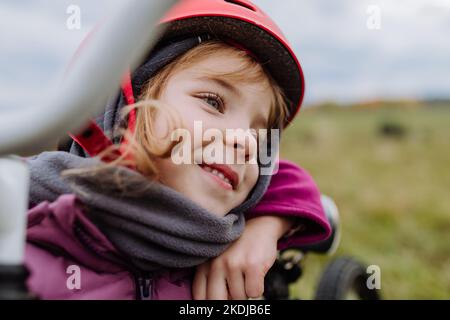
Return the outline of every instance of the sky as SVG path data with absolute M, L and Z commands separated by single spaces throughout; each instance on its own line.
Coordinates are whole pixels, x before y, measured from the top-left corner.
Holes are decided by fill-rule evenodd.
M 261 0 L 254 0 L 258 5 L 275 20 L 292 44 L 305 72 L 306 85 L 305 104 L 329 101 L 344 103 L 387 98 L 441 98 L 450 96 L 450 0 Z M 20 0 L 2 0 L 0 4 L 0 108 L 38 105 L 44 93 L 49 92 L 60 79 L 64 69 L 79 44 L 93 26 L 123 0 Z M 80 9 L 80 29 L 68 29 L 67 22 L 73 12 L 66 12 L 73 4 Z

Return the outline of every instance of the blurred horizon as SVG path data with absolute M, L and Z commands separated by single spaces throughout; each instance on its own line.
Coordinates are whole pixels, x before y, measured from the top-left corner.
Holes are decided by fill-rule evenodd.
M 406 99 L 417 100 L 450 99 L 450 43 L 446 34 L 450 29 L 450 0 L 399 0 L 394 2 L 385 0 L 340 1 L 339 5 L 325 0 L 306 1 L 286 0 L 280 3 L 269 0 L 253 0 L 275 20 L 292 44 L 303 66 L 306 82 L 305 105 L 309 106 L 331 101 L 341 104 L 350 104 L 368 101 Z M 0 108 L 12 105 L 30 105 L 40 99 L 44 90 L 61 79 L 62 71 L 82 40 L 98 21 L 104 17 L 123 0 L 98 0 L 94 2 L 85 0 L 65 0 L 49 3 L 44 0 L 13 1 L 6 0 L 0 3 L 0 17 L 4 27 L 0 29 L 0 38 L 2 42 L 2 53 L 0 57 Z M 80 9 L 80 29 L 69 30 L 66 24 L 70 14 L 67 10 L 73 4 Z M 379 29 L 367 26 L 374 17 L 378 19 Z

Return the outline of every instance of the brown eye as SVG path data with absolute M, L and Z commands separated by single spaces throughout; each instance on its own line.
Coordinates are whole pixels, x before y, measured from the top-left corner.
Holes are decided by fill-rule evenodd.
M 211 93 L 205 93 L 207 94 L 200 95 L 199 98 L 200 98 L 204 101 L 210 106 L 222 113 L 224 112 L 224 105 L 223 101 L 219 95 Z
M 218 109 L 219 110 L 221 106 L 218 100 L 217 99 L 209 98 L 209 97 L 204 100 L 210 105 L 216 109 Z

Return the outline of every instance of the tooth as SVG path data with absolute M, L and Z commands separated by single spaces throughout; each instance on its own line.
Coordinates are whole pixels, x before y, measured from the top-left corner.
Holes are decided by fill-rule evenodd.
M 219 171 L 218 176 L 222 179 L 224 179 L 226 177 L 221 173 Z
M 229 184 L 231 184 L 229 179 L 227 178 L 226 178 L 223 180 Z
M 212 171 L 213 174 L 217 175 L 218 174 L 218 170 L 214 169 Z

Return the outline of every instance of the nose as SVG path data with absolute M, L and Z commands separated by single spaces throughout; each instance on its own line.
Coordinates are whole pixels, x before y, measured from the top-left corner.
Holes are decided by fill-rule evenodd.
M 251 160 L 256 160 L 257 148 L 257 139 L 255 138 L 256 134 L 253 130 L 248 128 L 244 129 L 242 127 L 238 128 L 226 128 L 224 136 L 224 144 L 226 147 L 226 152 L 232 152 L 234 161 L 236 161 L 236 164 L 243 164 Z

